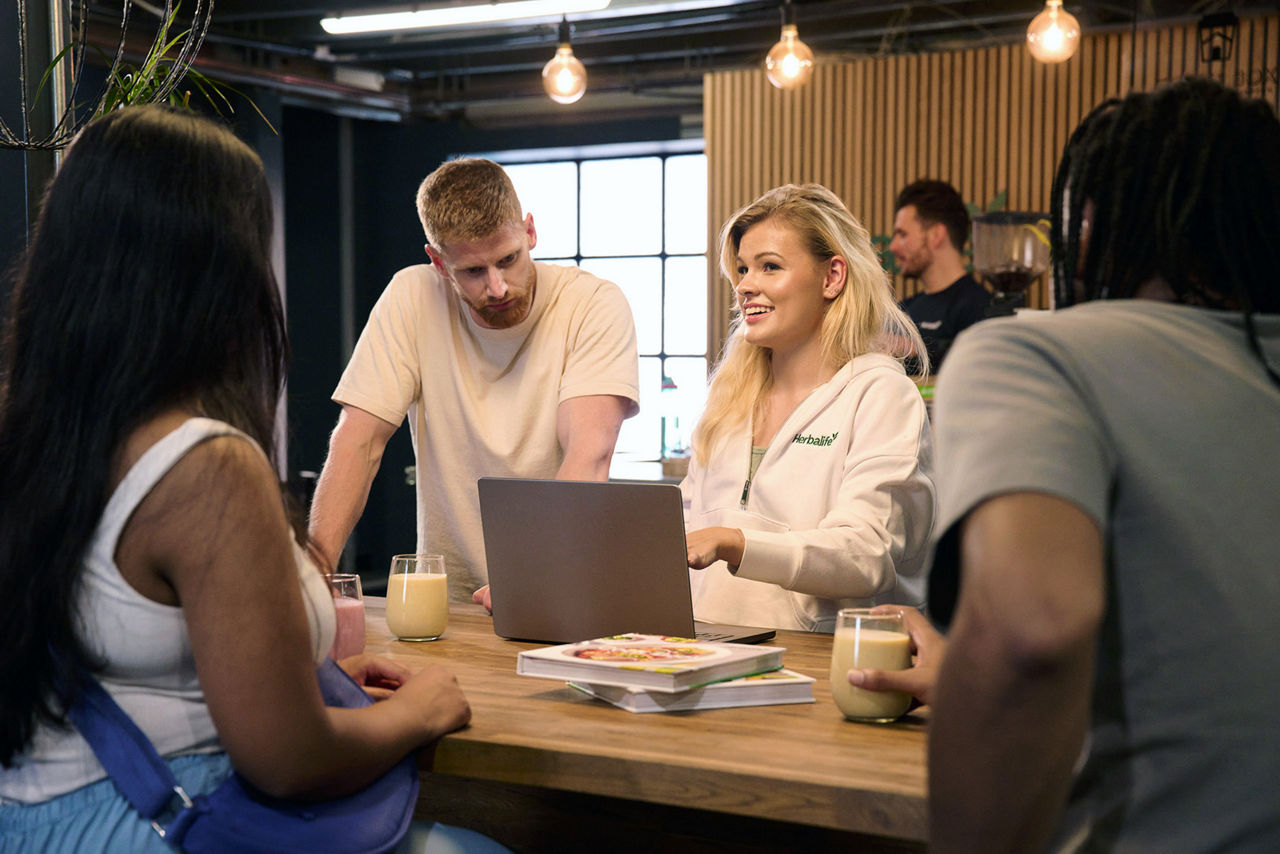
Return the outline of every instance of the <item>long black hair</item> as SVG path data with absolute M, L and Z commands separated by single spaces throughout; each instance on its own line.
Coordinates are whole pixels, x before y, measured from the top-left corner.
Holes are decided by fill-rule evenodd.
M 1103 103 L 1081 122 L 1068 141 L 1053 184 L 1051 213 L 1056 305 L 1067 306 L 1086 300 L 1134 297 L 1141 284 L 1159 276 L 1182 304 L 1243 311 L 1247 341 L 1274 382 L 1280 386 L 1280 375 L 1267 363 L 1256 334 L 1254 313 L 1280 313 L 1280 238 L 1280 120 L 1266 102 L 1247 98 L 1209 79 L 1186 79 L 1151 93 L 1134 94 Z M 1091 225 L 1081 258 L 1081 229 L 1087 202 L 1091 208 Z
M 245 431 L 272 455 L 276 408 L 286 371 L 287 341 L 280 297 L 269 259 L 272 208 L 261 160 L 231 133 L 210 121 L 163 106 L 120 109 L 86 126 L 47 191 L 34 235 L 15 282 L 0 348 L 0 689 L 0 763 L 8 765 L 30 741 L 39 722 L 63 723 L 59 691 L 76 683 L 77 669 L 99 666 L 78 635 L 76 609 L 86 552 L 107 500 L 112 472 L 124 439 L 147 419 L 176 404 L 225 421 Z

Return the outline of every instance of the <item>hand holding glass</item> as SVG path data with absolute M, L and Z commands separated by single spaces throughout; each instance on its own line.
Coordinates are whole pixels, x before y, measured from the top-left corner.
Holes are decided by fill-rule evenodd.
M 335 639 L 330 655 L 335 661 L 351 656 L 360 654 L 364 650 L 366 633 L 365 622 L 365 613 L 360 576 L 356 574 L 332 574 L 327 576 L 333 593 L 336 616 L 336 630 Z
M 446 630 L 448 618 L 448 598 L 447 577 L 443 555 L 415 554 L 393 556 L 387 587 L 386 617 L 388 628 L 398 639 L 406 641 L 429 641 L 438 639 Z
M 911 701 L 910 695 L 904 692 L 867 690 L 850 685 L 847 676 L 849 670 L 855 668 L 873 668 L 881 670 L 905 670 L 911 667 L 911 649 L 910 638 L 900 613 L 873 613 L 868 609 L 849 608 L 839 611 L 834 638 L 830 674 L 831 691 L 834 700 L 847 719 L 862 722 L 885 723 L 895 720 L 907 711 Z

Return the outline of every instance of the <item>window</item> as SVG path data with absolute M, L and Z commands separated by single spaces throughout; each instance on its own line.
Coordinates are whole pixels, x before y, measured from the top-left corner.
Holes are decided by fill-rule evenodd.
M 570 156 L 533 160 L 540 152 L 510 152 L 490 156 L 504 165 L 527 212 L 533 213 L 539 239 L 533 257 L 553 263 L 574 264 L 619 286 L 630 303 L 635 320 L 639 351 L 640 413 L 623 424 L 615 452 L 614 475 L 627 476 L 630 463 L 655 460 L 687 448 L 693 426 L 705 403 L 708 362 L 707 333 L 707 254 L 706 158 L 699 152 L 676 151 L 603 157 Z

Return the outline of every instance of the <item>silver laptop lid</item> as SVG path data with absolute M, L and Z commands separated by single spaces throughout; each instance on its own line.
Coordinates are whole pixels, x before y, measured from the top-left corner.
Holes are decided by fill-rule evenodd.
M 496 634 L 506 637 L 562 644 L 631 631 L 693 637 L 694 627 L 680 490 L 673 484 L 561 481 L 485 477 L 477 481 Z

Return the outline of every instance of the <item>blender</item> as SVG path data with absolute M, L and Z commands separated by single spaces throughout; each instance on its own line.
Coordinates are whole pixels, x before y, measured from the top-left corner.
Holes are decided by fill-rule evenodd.
M 1026 304 L 1026 292 L 1032 283 L 1048 269 L 1050 260 L 1049 219 L 1046 214 L 1029 212 L 993 212 L 974 216 L 972 228 L 973 269 L 993 290 L 993 299 L 987 315 L 992 317 L 1012 315 Z

